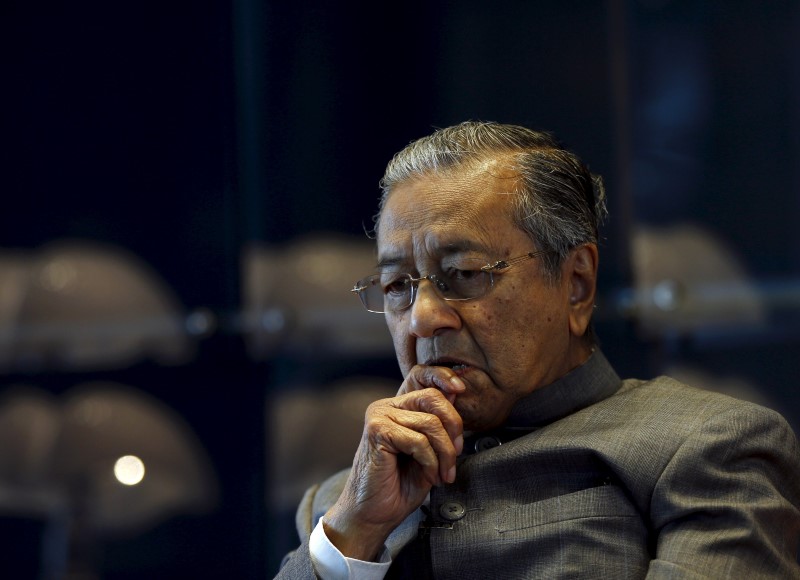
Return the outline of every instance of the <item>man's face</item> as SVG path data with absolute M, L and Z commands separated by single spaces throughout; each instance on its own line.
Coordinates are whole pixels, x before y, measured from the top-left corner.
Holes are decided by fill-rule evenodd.
M 567 273 L 554 283 L 547 280 L 541 259 L 533 258 L 494 275 L 495 285 L 485 296 L 468 301 L 444 301 L 429 281 L 421 281 L 414 304 L 405 310 L 385 314 L 403 376 L 415 365 L 454 366 L 468 388 L 454 402 L 467 430 L 480 431 L 502 424 L 515 402 L 541 386 L 549 384 L 586 360 L 587 348 L 570 330 L 571 276 Z M 486 264 L 520 256 L 537 249 L 528 235 L 514 225 L 509 213 L 516 179 L 497 161 L 490 161 L 478 167 L 462 170 L 452 175 L 424 177 L 395 186 L 381 214 L 377 232 L 378 258 L 381 267 L 409 273 L 416 277 L 441 271 L 462 258 L 481 258 Z

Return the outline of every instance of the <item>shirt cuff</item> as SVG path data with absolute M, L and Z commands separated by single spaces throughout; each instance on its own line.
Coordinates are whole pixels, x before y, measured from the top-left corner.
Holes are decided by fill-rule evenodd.
M 321 517 L 310 536 L 309 545 L 311 559 L 316 573 L 321 580 L 349 580 L 353 579 L 366 580 L 382 580 L 386 574 L 392 562 L 391 557 L 385 546 L 377 562 L 369 562 L 345 557 L 330 541 L 325 534 Z

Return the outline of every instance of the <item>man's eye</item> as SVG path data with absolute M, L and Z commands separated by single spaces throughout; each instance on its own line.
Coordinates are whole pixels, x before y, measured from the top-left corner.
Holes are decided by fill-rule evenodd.
M 470 281 L 480 276 L 484 273 L 478 269 L 455 269 L 449 272 L 449 276 L 452 280 L 461 281 Z
M 410 282 L 408 277 L 399 277 L 384 283 L 383 289 L 385 294 L 401 294 L 406 292 L 408 288 Z

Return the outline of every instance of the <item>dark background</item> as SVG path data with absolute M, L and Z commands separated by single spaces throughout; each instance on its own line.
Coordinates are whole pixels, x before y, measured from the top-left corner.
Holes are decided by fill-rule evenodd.
M 354 371 L 396 377 L 392 357 L 330 361 L 323 351 L 313 360 L 284 353 L 253 357 L 237 327 L 223 324 L 242 309 L 241 257 L 248 245 L 279 246 L 316 231 L 361 237 L 375 210 L 383 167 L 394 152 L 431 129 L 469 119 L 497 120 L 551 130 L 607 179 L 611 216 L 604 233 L 599 334 L 604 349 L 623 376 L 655 374 L 677 360 L 757 384 L 766 399 L 798 426 L 798 313 L 800 169 L 800 3 L 788 0 L 756 1 L 619 0 L 410 2 L 366 5 L 305 0 L 290 2 L 227 0 L 63 3 L 9 0 L 1 7 L 3 166 L 0 182 L 0 249 L 32 251 L 58 239 L 90 240 L 124 248 L 152 267 L 189 311 L 204 308 L 224 323 L 199 341 L 197 353 L 185 364 L 166 367 L 148 360 L 114 369 L 61 372 L 49 368 L 13 369 L 0 376 L 0 387 L 26 381 L 58 394 L 77 382 L 100 377 L 132 384 L 161 400 L 187 420 L 210 456 L 220 483 L 220 503 L 210 515 L 178 516 L 131 537 L 103 539 L 92 562 L 99 578 L 258 578 L 272 575 L 285 548 L 295 542 L 284 518 L 264 505 L 269 450 L 264 399 L 300 374 L 321 384 Z M 754 282 L 779 285 L 788 296 L 760 327 L 685 334 L 639 332 L 635 315 L 624 319 L 615 306 L 632 283 L 630 252 L 634 229 L 692 223 L 717 236 Z M 36 576 L 41 532 L 36 523 L 13 522 L 0 529 L 17 548 L 16 574 Z

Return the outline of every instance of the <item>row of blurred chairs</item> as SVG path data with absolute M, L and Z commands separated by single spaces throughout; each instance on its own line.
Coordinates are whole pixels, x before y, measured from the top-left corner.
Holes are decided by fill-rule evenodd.
M 36 372 L 64 373 L 123 369 L 148 358 L 164 365 L 187 364 L 194 358 L 199 341 L 219 331 L 242 334 L 252 360 L 261 361 L 287 355 L 301 361 L 330 359 L 356 362 L 366 357 L 392 357 L 392 344 L 382 316 L 367 313 L 349 290 L 354 279 L 374 268 L 374 242 L 327 233 L 299 239 L 283 246 L 253 245 L 242 253 L 241 307 L 237 312 L 188 311 L 165 281 L 148 264 L 121 248 L 83 241 L 62 240 L 29 252 L 0 250 L 0 375 L 36 376 Z M 693 226 L 677 226 L 667 229 L 634 231 L 631 251 L 634 276 L 631 286 L 600 297 L 599 317 L 626 316 L 634 320 L 641 335 L 651 340 L 714 331 L 722 334 L 767 326 L 775 306 L 800 312 L 800 285 L 791 282 L 772 286 L 770 292 L 751 280 L 733 253 L 708 232 Z M 304 395 L 302 386 L 276 389 L 269 407 L 277 410 L 267 423 L 279 426 L 301 406 L 309 416 L 329 405 L 316 396 Z M 296 444 L 279 438 L 301 436 L 299 420 L 293 430 L 278 429 L 279 448 L 296 449 Z M 337 395 L 346 398 L 365 389 L 357 380 Z M 289 465 L 298 455 L 290 453 L 280 465 Z M 323 426 L 321 418 L 306 424 Z
M 68 240 L 55 242 L 32 252 L 0 250 L 0 373 L 84 371 L 124 368 L 146 359 L 168 365 L 185 364 L 195 354 L 197 342 L 219 330 L 244 334 L 250 355 L 260 361 L 280 353 L 317 353 L 365 355 L 390 353 L 391 345 L 382 320 L 363 311 L 357 298 L 348 291 L 357 276 L 373 267 L 373 252 L 370 242 L 337 236 L 305 238 L 282 249 L 256 245 L 247 249 L 242 256 L 242 306 L 238 312 L 217 312 L 203 308 L 188 312 L 174 292 L 148 264 L 123 249 L 102 244 Z
M 148 264 L 121 248 L 85 241 L 60 240 L 33 251 L 0 250 L 0 372 L 61 371 L 124 368 L 145 358 L 164 364 L 184 364 L 194 355 L 197 342 L 218 330 L 243 334 L 249 353 L 257 361 L 288 353 L 358 357 L 391 354 L 391 343 L 382 318 L 364 312 L 356 298 L 348 291 L 354 280 L 374 267 L 373 241 L 329 234 L 301 238 L 283 246 L 253 245 L 243 251 L 241 261 L 241 308 L 236 312 L 216 312 L 203 308 L 188 312 L 174 292 Z M 701 332 L 708 329 L 757 327 L 765 323 L 765 310 L 776 303 L 800 309 L 800 285 L 795 281 L 768 285 L 752 281 L 734 253 L 707 231 L 693 226 L 677 226 L 666 229 L 641 229 L 633 233 L 631 251 L 633 270 L 632 285 L 601 297 L 600 315 L 630 317 L 646 338 Z

